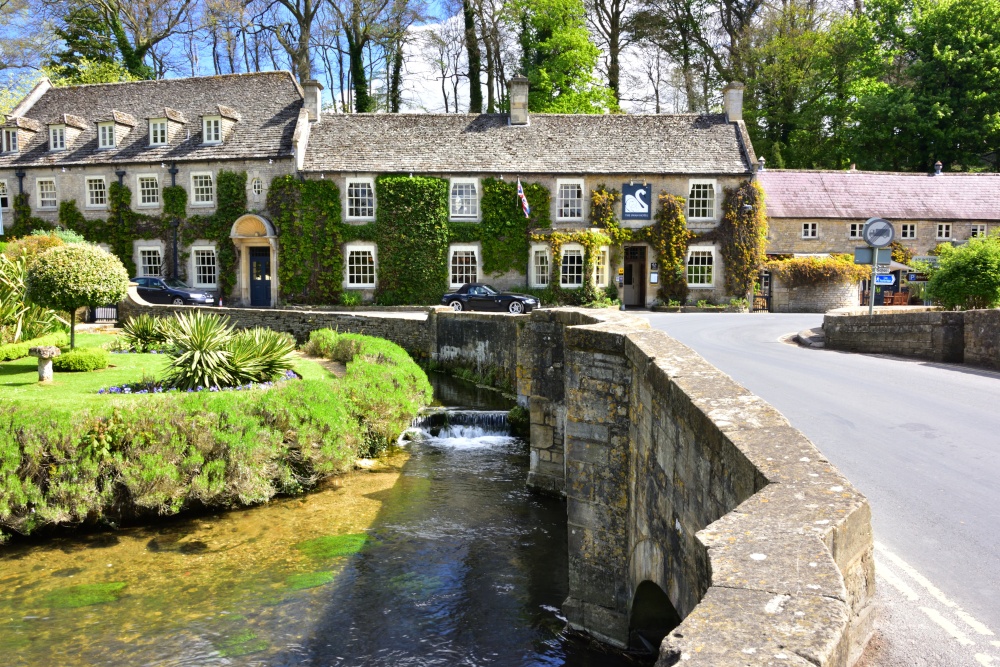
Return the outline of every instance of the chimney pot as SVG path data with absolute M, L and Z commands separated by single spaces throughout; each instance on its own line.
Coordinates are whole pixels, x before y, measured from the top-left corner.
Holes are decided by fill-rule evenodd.
M 943 166 L 941 162 L 942 161 L 936 161 L 934 165 L 935 173 L 935 175 L 942 175 L 942 170 Z
M 766 161 L 764 156 L 760 156 L 758 159 L 758 167 L 757 171 L 760 172 L 764 172 L 765 170 L 765 163 Z
M 519 76 L 511 79 L 509 83 L 510 109 L 509 121 L 510 125 L 521 126 L 529 124 L 528 113 L 528 97 L 529 83 L 527 78 Z
M 853 172 L 856 171 L 856 165 L 855 163 L 851 163 L 849 169 L 849 171 Z
M 308 114 L 310 121 L 319 121 L 321 116 L 323 86 L 318 80 L 310 79 L 302 82 L 302 86 L 304 93 L 304 106 Z
M 727 122 L 733 122 L 742 120 L 742 114 L 743 100 L 745 85 L 740 82 L 730 82 L 723 90 L 723 107 L 726 117 Z

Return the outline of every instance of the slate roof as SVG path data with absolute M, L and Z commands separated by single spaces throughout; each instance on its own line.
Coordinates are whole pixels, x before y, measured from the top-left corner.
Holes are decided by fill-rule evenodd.
M 872 217 L 906 220 L 1000 220 L 1000 174 L 968 174 L 946 173 L 937 176 L 924 174 L 852 171 L 793 171 L 769 170 L 755 175 L 765 191 L 768 216 L 772 218 L 829 218 L 863 220 Z
M 509 126 L 507 114 L 327 114 L 311 127 L 303 172 L 375 172 L 553 174 L 748 174 L 755 159 L 743 137 L 742 124 L 727 123 L 722 115 L 587 115 L 531 114 L 529 126 Z
M 47 90 L 23 115 L 24 119 L 9 118 L 7 124 L 57 123 L 78 116 L 84 128 L 79 137 L 64 151 L 48 152 L 48 129 L 43 128 L 15 154 L 0 155 L 0 168 L 65 165 L 245 159 L 292 156 L 292 137 L 303 100 L 302 91 L 288 72 L 259 73 L 74 86 Z M 120 146 L 113 149 L 98 149 L 97 122 L 104 119 L 142 119 L 128 134 Z M 226 141 L 222 145 L 201 146 L 201 119 L 202 115 L 220 115 L 239 119 Z M 167 146 L 149 147 L 148 123 L 144 119 L 166 117 L 187 123 Z

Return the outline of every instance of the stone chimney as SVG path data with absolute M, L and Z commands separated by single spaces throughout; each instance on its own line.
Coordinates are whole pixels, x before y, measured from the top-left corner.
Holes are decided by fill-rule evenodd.
M 935 175 L 935 176 L 939 176 L 943 174 L 942 173 L 943 165 L 941 161 L 936 161 L 934 165 Z
M 744 93 L 745 85 L 739 82 L 730 82 L 723 90 L 723 107 L 727 122 L 733 122 L 742 120 L 743 97 Z
M 510 109 L 509 124 L 515 126 L 529 125 L 528 112 L 528 95 L 529 83 L 527 78 L 518 76 L 511 79 L 508 87 L 510 103 Z
M 322 102 L 322 94 L 323 86 L 318 80 L 310 79 L 302 82 L 302 86 L 304 93 L 304 107 L 308 113 L 309 121 L 319 121 L 321 116 Z

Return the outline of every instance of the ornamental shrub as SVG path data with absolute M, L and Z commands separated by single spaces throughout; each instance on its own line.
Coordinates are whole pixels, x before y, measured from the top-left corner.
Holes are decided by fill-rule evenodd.
M 844 254 L 835 254 L 828 257 L 796 257 L 768 262 L 765 267 L 777 276 L 783 284 L 789 287 L 816 286 L 821 284 L 858 282 L 870 277 L 870 266 L 853 264 L 853 256 Z
M 723 204 L 723 217 L 718 229 L 720 238 L 720 253 L 723 259 L 726 290 L 731 295 L 745 299 L 751 295 L 760 271 L 766 259 L 767 220 L 763 189 L 757 181 L 746 181 L 736 188 L 726 188 Z
M 289 334 L 259 327 L 236 332 L 226 345 L 231 354 L 230 359 L 231 372 L 236 384 L 272 382 L 293 368 L 294 361 L 295 341 Z
M 983 238 L 971 238 L 967 244 L 956 247 L 946 244 L 939 245 L 939 263 L 932 271 L 926 293 L 932 298 L 938 300 L 947 308 L 980 309 L 1000 306 L 1000 238 L 991 236 Z
M 71 348 L 75 346 L 75 311 L 79 308 L 88 306 L 95 307 L 118 303 L 126 296 L 129 278 L 125 268 L 117 257 L 96 246 L 73 244 L 49 249 L 38 256 L 33 264 L 28 267 L 26 278 L 26 299 L 41 306 L 68 312 L 71 316 L 70 341 Z
M 109 353 L 101 348 L 77 348 L 69 351 L 53 359 L 53 370 L 63 372 L 85 372 L 107 368 L 109 361 Z
M 67 323 L 55 311 L 27 302 L 25 281 L 29 259 L 24 253 L 13 260 L 4 255 L 0 255 L 0 344 L 12 343 L 45 335 L 62 329 Z
M 170 328 L 169 320 L 155 317 L 147 314 L 142 314 L 134 318 L 130 318 L 123 324 L 120 338 L 128 348 L 136 352 L 143 353 L 164 347 L 168 341 Z
M 192 389 L 196 387 L 224 387 L 236 384 L 231 358 L 233 353 L 227 347 L 233 331 L 228 318 L 196 310 L 178 314 L 171 325 L 171 347 L 168 353 L 170 360 L 166 379 L 171 386 L 183 389 Z
M 0 361 L 9 361 L 27 357 L 31 347 L 42 346 L 62 346 L 68 344 L 69 338 L 66 333 L 61 332 L 14 343 L 0 345 Z
M 5 247 L 3 254 L 12 261 L 24 256 L 30 266 L 38 255 L 52 248 L 65 245 L 64 240 L 54 233 L 44 233 L 36 229 L 32 234 L 10 242 Z

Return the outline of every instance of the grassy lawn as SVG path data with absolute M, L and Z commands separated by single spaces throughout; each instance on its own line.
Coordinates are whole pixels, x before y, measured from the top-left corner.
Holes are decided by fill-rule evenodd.
M 131 400 L 130 395 L 104 395 L 96 393 L 100 388 L 140 381 L 145 376 L 160 378 L 168 363 L 167 356 L 160 354 L 112 354 L 109 368 L 103 370 L 79 373 L 55 373 L 52 383 L 39 384 L 37 380 L 37 359 L 29 357 L 0 364 L 0 402 L 16 402 L 26 408 L 71 413 L 110 401 Z M 335 376 L 314 361 L 300 357 L 295 364 L 295 371 L 305 379 L 327 379 Z M 76 338 L 77 347 L 99 347 L 113 340 L 114 334 L 77 333 Z

